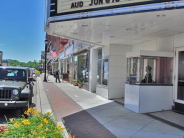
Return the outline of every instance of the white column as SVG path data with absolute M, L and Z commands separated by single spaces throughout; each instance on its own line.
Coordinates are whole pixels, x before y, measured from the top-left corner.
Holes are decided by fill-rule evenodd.
M 98 49 L 91 49 L 90 52 L 90 65 L 89 80 L 89 91 L 94 92 L 96 92 L 97 78 L 97 68 L 98 54 Z

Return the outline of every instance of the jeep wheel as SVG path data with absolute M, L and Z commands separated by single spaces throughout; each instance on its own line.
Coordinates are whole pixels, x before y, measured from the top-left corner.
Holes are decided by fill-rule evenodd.
M 30 93 L 29 101 L 29 105 L 33 104 L 32 103 L 33 92 Z

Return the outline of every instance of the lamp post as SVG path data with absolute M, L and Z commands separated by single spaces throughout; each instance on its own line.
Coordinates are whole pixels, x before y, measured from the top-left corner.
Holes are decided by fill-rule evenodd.
M 46 58 L 47 60 L 46 56 L 47 52 L 47 48 L 48 40 L 46 38 L 45 43 L 45 69 L 44 80 L 42 81 L 47 82 L 46 75 Z

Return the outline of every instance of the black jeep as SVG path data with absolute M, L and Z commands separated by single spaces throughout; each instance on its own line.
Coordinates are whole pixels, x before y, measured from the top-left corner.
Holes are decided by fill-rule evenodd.
M 30 71 L 28 67 L 16 67 L 0 66 L 0 108 L 20 108 L 21 110 L 21 114 L 22 114 L 28 109 L 30 104 L 32 104 L 33 88 L 33 82 L 32 84 L 33 78 L 28 76 L 30 76 Z

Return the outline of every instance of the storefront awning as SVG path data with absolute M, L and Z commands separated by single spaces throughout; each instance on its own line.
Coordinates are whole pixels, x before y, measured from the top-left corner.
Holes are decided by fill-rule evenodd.
M 78 52 L 73 54 L 73 56 L 75 56 L 89 52 L 89 50 L 85 49 L 82 50 Z
M 70 54 L 66 56 L 61 59 L 65 59 L 68 58 L 72 56 L 72 54 Z

